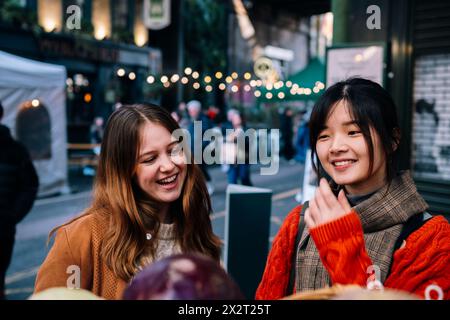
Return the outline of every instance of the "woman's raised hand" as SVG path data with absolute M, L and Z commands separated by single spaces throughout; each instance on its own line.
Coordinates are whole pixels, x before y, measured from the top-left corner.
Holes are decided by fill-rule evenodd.
M 333 193 L 328 183 L 324 177 L 320 181 L 319 186 L 316 190 L 315 195 L 309 202 L 309 207 L 305 213 L 305 222 L 309 229 L 319 226 L 337 219 L 351 212 L 351 207 L 345 195 L 344 190 L 340 191 L 337 198 Z

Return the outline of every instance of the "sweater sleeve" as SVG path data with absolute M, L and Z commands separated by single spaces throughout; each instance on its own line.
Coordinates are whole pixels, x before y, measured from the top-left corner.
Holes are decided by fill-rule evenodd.
M 53 287 L 78 287 L 82 289 L 91 290 L 92 264 L 90 250 L 90 237 L 86 236 L 86 232 L 82 232 L 85 226 L 75 222 L 74 225 L 63 226 L 57 231 L 54 243 L 46 258 L 40 268 L 37 275 L 35 283 L 35 293 Z
M 286 293 L 292 261 L 292 256 L 294 253 L 295 238 L 297 233 L 301 209 L 300 205 L 291 211 L 285 219 L 273 242 L 273 244 L 268 257 L 262 279 L 257 289 L 255 298 L 258 300 L 272 300 L 279 299 L 291 293 Z
M 329 274 L 333 284 L 353 284 L 365 286 L 368 278 L 367 269 L 372 264 L 371 260 L 366 251 L 362 226 L 357 214 L 354 211 L 340 218 L 311 229 L 310 234 L 315 243 L 320 255 L 321 259 Z
M 427 299 L 426 294 L 428 287 L 429 299 L 436 299 L 441 298 L 446 300 L 450 300 L 450 226 L 444 217 L 439 216 L 432 219 L 421 228 L 413 233 L 407 238 L 405 247 L 398 250 L 394 253 L 392 269 L 391 273 L 386 280 L 384 286 L 414 293 Z M 439 287 L 442 291 L 439 294 Z

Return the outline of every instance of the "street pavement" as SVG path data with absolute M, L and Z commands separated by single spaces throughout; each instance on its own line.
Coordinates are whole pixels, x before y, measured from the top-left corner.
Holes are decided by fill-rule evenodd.
M 77 192 L 73 194 L 37 200 L 32 210 L 17 227 L 16 238 L 12 261 L 7 273 L 6 282 L 6 293 L 7 299 L 16 300 L 25 299 L 30 296 L 33 290 L 37 270 L 51 247 L 51 242 L 47 247 L 47 238 L 50 231 L 55 227 L 60 225 L 81 213 L 89 204 L 91 197 L 90 187 L 92 182 L 91 178 L 80 176 L 76 177 L 72 174 L 70 179 L 72 190 Z M 268 188 L 273 191 L 270 238 L 267 240 L 271 243 L 283 220 L 287 213 L 298 204 L 295 200 L 295 195 L 299 191 L 300 183 L 303 172 L 303 165 L 296 163 L 290 163 L 281 159 L 279 171 L 276 175 L 268 176 L 261 176 L 259 167 L 253 165 L 252 172 L 252 181 L 255 187 Z M 216 166 L 209 169 L 215 188 L 212 198 L 213 212 L 211 216 L 214 231 L 223 241 L 224 237 L 225 206 L 227 181 L 226 174 L 222 172 L 220 167 Z

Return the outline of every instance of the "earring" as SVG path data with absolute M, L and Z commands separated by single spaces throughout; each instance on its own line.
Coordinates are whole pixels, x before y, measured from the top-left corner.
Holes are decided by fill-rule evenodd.
M 147 240 L 151 240 L 152 239 L 152 235 L 150 233 L 146 233 L 146 238 Z

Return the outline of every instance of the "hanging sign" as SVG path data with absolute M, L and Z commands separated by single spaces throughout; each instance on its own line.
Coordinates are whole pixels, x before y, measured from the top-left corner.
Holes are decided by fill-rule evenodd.
M 164 28 L 170 25 L 171 21 L 171 16 L 170 18 L 171 11 L 170 4 L 171 0 L 144 0 L 143 20 L 145 25 L 148 29 L 155 30 L 159 30 Z

